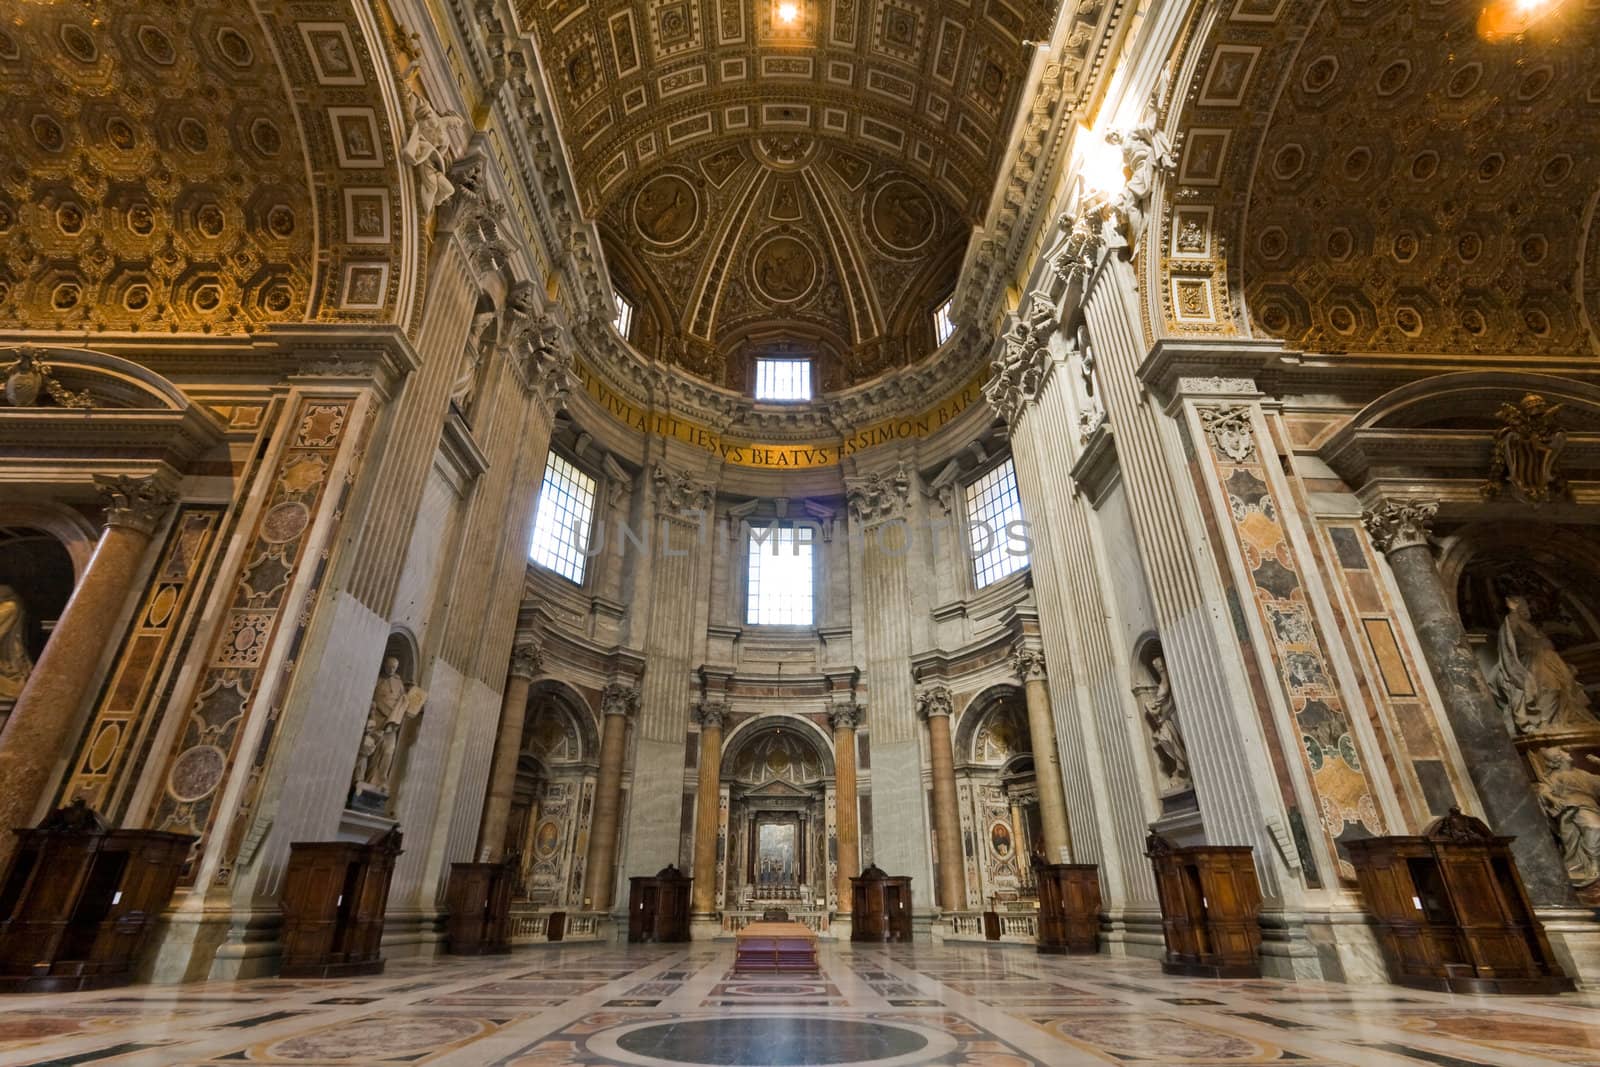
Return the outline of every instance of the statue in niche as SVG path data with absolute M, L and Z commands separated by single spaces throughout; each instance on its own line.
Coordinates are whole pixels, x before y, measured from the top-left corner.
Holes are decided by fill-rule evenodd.
M 454 194 L 455 187 L 448 175 L 449 165 L 446 153 L 453 148 L 452 135 L 466 129 L 465 120 L 452 112 L 439 113 L 422 95 L 413 88 L 409 100 L 410 132 L 401 152 L 404 159 L 414 167 L 418 177 L 418 186 L 423 216 L 427 218 Z
M 1590 708 L 1590 699 L 1574 672 L 1533 617 L 1528 599 L 1521 595 L 1506 596 L 1507 611 L 1497 638 L 1498 657 L 1488 680 L 1497 700 L 1517 734 L 1522 735 L 1577 728 L 1600 728 L 1600 722 Z
M 10 585 L 0 584 L 0 701 L 14 701 L 18 699 L 34 665 L 26 645 L 26 631 L 27 619 L 25 606 L 21 598 Z
M 377 794 L 386 799 L 390 791 L 401 728 L 405 722 L 419 714 L 426 699 L 426 693 L 418 687 L 408 685 L 399 674 L 400 659 L 392 655 L 385 657 L 370 701 L 368 717 L 353 775 L 353 790 L 357 796 Z
M 1565 749 L 1552 747 L 1539 750 L 1537 755 L 1540 778 L 1535 787 L 1543 808 L 1552 821 L 1554 830 L 1559 840 L 1570 881 L 1580 889 L 1600 883 L 1600 775 L 1575 767 L 1572 754 Z M 1600 759 L 1591 754 L 1587 758 L 1590 763 L 1600 765 Z
M 1161 792 L 1164 796 L 1192 789 L 1192 779 L 1186 747 L 1179 725 L 1175 701 L 1163 655 L 1158 652 L 1149 662 L 1149 669 L 1155 680 L 1153 684 L 1137 687 L 1135 691 L 1143 703 L 1144 715 L 1158 763 L 1159 772 L 1163 781 Z

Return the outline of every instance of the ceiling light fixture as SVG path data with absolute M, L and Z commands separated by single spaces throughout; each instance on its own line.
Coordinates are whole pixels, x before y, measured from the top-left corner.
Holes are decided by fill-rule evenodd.
M 1516 39 L 1556 12 L 1562 5 L 1562 0 L 1491 0 L 1481 10 L 1478 21 L 1478 33 L 1485 41 Z
M 785 24 L 792 25 L 798 20 L 800 15 L 799 4 L 794 2 L 782 2 L 777 5 L 776 13 L 778 21 Z

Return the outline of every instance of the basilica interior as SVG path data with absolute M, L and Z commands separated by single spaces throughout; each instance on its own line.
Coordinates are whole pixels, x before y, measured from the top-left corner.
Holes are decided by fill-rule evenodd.
M 1600 1 L 1551 0 L 0 0 L 0 616 L 0 1062 L 20 1064 L 968 1065 L 1354 1063 L 1384 1066 L 1600 1064 L 1600 234 Z

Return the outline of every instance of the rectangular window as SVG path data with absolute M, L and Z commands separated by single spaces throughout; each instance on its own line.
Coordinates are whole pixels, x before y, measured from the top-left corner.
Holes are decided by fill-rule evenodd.
M 955 333 L 955 326 L 951 317 L 953 305 L 953 295 L 939 305 L 934 314 L 936 345 L 943 345 Z
M 746 534 L 747 542 L 748 580 L 746 621 L 748 625 L 810 626 L 813 621 L 813 569 L 814 529 L 807 527 L 772 526 L 749 529 Z
M 617 293 L 616 298 L 617 313 L 613 323 L 618 333 L 625 339 L 629 338 L 634 309 L 632 303 Z
M 757 373 L 755 399 L 784 402 L 809 400 L 812 396 L 811 375 L 811 361 L 802 359 L 782 359 L 756 358 Z
M 581 585 L 585 576 L 586 556 L 595 509 L 596 481 L 558 454 L 550 452 L 538 501 L 530 555 L 533 562 Z
M 976 587 L 981 589 L 1027 566 L 1029 561 L 1024 542 L 1011 536 L 1008 526 L 1023 521 L 1013 462 L 1010 458 L 966 487 L 966 496 L 968 529 Z

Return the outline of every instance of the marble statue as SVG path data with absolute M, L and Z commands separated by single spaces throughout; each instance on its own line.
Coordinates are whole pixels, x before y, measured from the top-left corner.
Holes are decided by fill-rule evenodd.
M 1157 176 L 1175 169 L 1177 161 L 1170 138 L 1157 127 L 1155 114 L 1150 114 L 1133 130 L 1109 133 L 1106 140 L 1122 149 L 1126 184 L 1117 199 L 1115 206 L 1126 227 L 1125 237 L 1130 244 L 1136 244 L 1144 232 Z
M 0 700 L 14 701 L 19 697 L 34 664 L 26 648 L 26 611 L 22 600 L 11 586 L 0 584 Z
M 1600 722 L 1590 708 L 1590 699 L 1574 672 L 1533 618 L 1526 597 L 1507 596 L 1507 614 L 1500 629 L 1497 642 L 1498 659 L 1490 673 L 1489 682 L 1497 700 L 1518 735 L 1577 728 L 1600 728 Z
M 1150 669 L 1156 680 L 1154 688 L 1144 694 L 1144 713 L 1162 772 L 1171 790 L 1178 791 L 1191 788 L 1192 780 L 1186 748 L 1179 726 L 1175 702 L 1164 658 L 1158 654 L 1150 661 Z
M 462 368 L 451 388 L 450 401 L 464 419 L 470 419 L 476 397 L 482 367 L 497 338 L 498 313 L 492 306 L 475 314 L 465 348 Z
M 466 129 L 463 119 L 452 112 L 439 113 L 420 93 L 413 91 L 410 97 L 411 130 L 400 154 L 416 169 L 422 212 L 426 218 L 455 193 L 455 187 L 448 176 L 449 164 L 446 153 L 452 146 L 452 133 Z
M 1569 878 L 1574 885 L 1581 887 L 1600 881 L 1600 775 L 1575 767 L 1572 754 L 1565 749 L 1552 747 L 1538 750 L 1540 777 L 1536 789 L 1542 806 L 1552 821 L 1560 844 Z M 1587 761 L 1600 765 L 1600 759 L 1590 754 Z
M 386 656 L 370 700 L 368 717 L 353 775 L 355 788 L 387 794 L 390 788 L 401 727 L 406 720 L 418 714 L 426 697 L 425 691 L 406 683 L 399 675 L 398 657 Z

